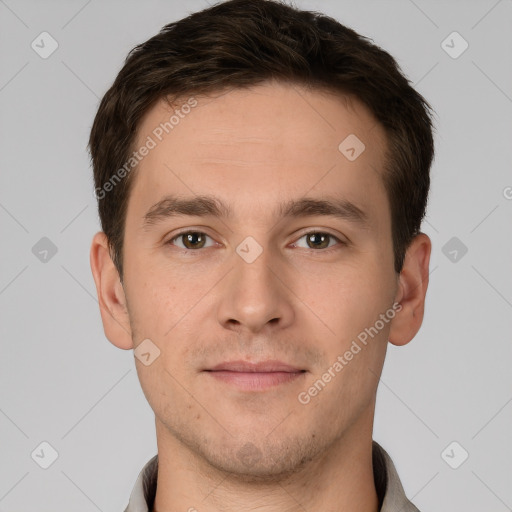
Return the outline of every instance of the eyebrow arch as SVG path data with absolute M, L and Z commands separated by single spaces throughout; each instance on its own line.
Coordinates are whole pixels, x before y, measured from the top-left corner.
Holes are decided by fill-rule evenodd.
M 233 215 L 231 208 L 216 197 L 208 195 L 202 195 L 191 198 L 182 198 L 172 195 L 167 195 L 152 206 L 143 217 L 143 228 L 148 231 L 151 226 L 159 223 L 168 218 L 179 216 L 193 216 L 204 217 L 209 216 L 221 218 L 229 218 Z M 366 213 L 353 203 L 345 199 L 332 198 L 320 199 L 303 197 L 299 199 L 287 201 L 279 204 L 276 211 L 278 217 L 285 218 L 292 217 L 296 218 L 312 216 L 330 216 L 346 220 L 365 228 L 369 228 L 369 219 Z

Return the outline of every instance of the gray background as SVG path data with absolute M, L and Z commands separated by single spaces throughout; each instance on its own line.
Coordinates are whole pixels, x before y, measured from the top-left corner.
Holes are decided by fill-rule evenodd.
M 156 451 L 153 413 L 140 390 L 132 352 L 116 349 L 104 336 L 89 260 L 90 241 L 99 227 L 86 142 L 99 99 L 106 92 L 131 48 L 155 34 L 164 24 L 207 6 L 206 1 L 45 1 L 0 0 L 0 140 L 1 156 L 0 197 L 1 253 L 0 286 L 0 511 L 123 511 L 140 468 Z M 437 111 L 436 157 L 425 232 L 432 237 L 431 277 L 423 327 L 414 340 L 402 349 L 390 345 L 379 389 L 374 436 L 392 455 L 408 496 L 423 511 L 512 511 L 512 403 L 512 314 L 512 227 L 512 84 L 512 0 L 461 1 L 296 1 L 299 7 L 321 10 L 369 37 L 396 57 L 406 74 Z M 42 469 L 30 455 L 45 441 L 55 448 L 59 458 L 47 469 Z M 44 60 L 30 46 L 46 30 L 60 45 L 53 54 Z M 441 43 L 455 30 L 470 44 L 467 50 L 454 59 Z M 58 250 L 41 261 L 42 237 L 48 237 Z M 462 48 L 460 39 L 447 40 L 453 54 Z M 461 463 L 464 449 L 470 456 L 456 470 L 449 466 Z M 444 449 L 455 440 L 458 444 L 453 451 Z M 469 250 L 462 257 L 461 243 Z

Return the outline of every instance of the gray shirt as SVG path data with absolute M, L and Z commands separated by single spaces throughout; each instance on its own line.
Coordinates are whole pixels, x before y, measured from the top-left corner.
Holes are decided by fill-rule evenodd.
M 373 441 L 373 447 L 372 454 L 374 479 L 380 507 L 380 512 L 420 512 L 407 498 L 392 460 L 388 454 L 377 442 Z M 152 512 L 153 504 L 155 499 L 158 468 L 158 455 L 154 455 L 146 464 L 141 471 L 133 488 L 128 505 L 124 512 Z

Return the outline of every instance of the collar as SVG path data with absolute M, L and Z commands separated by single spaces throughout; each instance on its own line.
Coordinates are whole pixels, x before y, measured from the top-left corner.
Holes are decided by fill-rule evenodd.
M 374 478 L 381 512 L 420 512 L 407 498 L 393 462 L 389 454 L 374 440 L 372 446 L 372 455 Z M 129 503 L 124 512 L 149 512 L 152 508 L 155 499 L 158 469 L 158 454 L 148 461 L 140 472 L 130 497 Z

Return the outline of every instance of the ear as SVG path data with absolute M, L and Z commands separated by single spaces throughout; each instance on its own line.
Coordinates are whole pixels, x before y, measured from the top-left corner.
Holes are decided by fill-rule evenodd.
M 110 255 L 107 238 L 105 232 L 97 232 L 93 238 L 90 253 L 90 263 L 96 287 L 101 316 L 105 334 L 111 343 L 119 348 L 127 350 L 134 348 L 132 339 L 125 294 L 118 272 Z
M 401 305 L 402 309 L 397 312 L 391 323 L 388 341 L 397 346 L 405 345 L 415 337 L 423 321 L 425 299 L 429 278 L 429 265 L 431 250 L 431 240 L 425 233 L 418 233 L 407 249 L 402 270 L 399 276 L 399 283 L 395 301 Z

